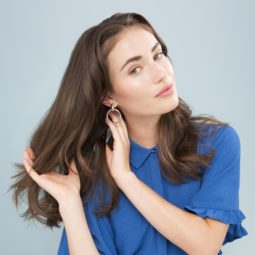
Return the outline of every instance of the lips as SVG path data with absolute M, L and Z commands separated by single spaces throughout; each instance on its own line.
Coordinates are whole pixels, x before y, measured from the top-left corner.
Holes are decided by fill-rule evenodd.
M 173 85 L 171 84 L 164 86 L 158 93 L 156 96 L 156 97 L 160 95 L 171 88 Z

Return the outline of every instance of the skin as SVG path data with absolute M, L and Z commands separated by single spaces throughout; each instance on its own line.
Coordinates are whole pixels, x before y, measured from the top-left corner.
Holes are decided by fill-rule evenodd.
M 200 254 L 207 255 L 217 254 L 222 244 L 228 228 L 227 224 L 208 218 L 203 219 L 196 215 L 181 209 L 170 203 L 141 181 L 136 176 L 131 170 L 129 162 L 130 147 L 129 136 L 138 143 L 149 148 L 157 143 L 156 126 L 161 114 L 172 110 L 179 104 L 176 90 L 175 73 L 169 60 L 164 56 L 160 58 L 154 56 L 161 51 L 159 47 L 152 54 L 151 49 L 157 40 L 152 34 L 140 28 L 135 27 L 124 31 L 108 57 L 110 76 L 115 92 L 104 99 L 103 103 L 109 106 L 113 104 L 119 106 L 126 118 L 126 124 L 123 119 L 119 123 L 115 124 L 106 120 L 114 138 L 113 151 L 106 143 L 106 157 L 110 172 L 117 184 L 133 204 L 150 223 L 165 237 L 189 254 Z M 24 165 L 32 179 L 59 201 L 60 210 L 67 232 L 70 254 L 98 254 L 92 238 L 90 234 L 79 196 L 80 182 L 77 170 L 73 160 L 70 165 L 73 170 L 66 176 L 61 176 L 55 172 L 39 175 L 32 169 L 34 157 L 32 149 L 28 148 L 24 151 Z M 163 86 L 173 82 L 174 86 L 173 94 L 157 99 L 155 96 Z M 137 55 L 143 55 L 142 60 L 131 64 L 120 72 L 120 68 L 127 59 Z M 128 71 L 137 66 L 135 75 L 130 75 Z M 119 119 L 111 112 L 110 116 L 114 123 Z
M 113 104 L 121 110 L 125 117 L 129 136 L 139 144 L 149 148 L 153 146 L 157 143 L 157 133 L 156 131 L 157 123 L 161 115 L 170 111 L 176 108 L 178 104 L 178 99 L 176 87 L 176 78 L 174 69 L 169 59 L 162 52 L 161 44 L 151 53 L 152 47 L 159 41 L 149 32 L 139 27 L 135 26 L 123 31 L 119 37 L 120 38 L 110 53 L 107 60 L 110 77 L 113 87 L 114 93 L 105 98 L 103 103 L 109 107 Z M 154 97 L 165 85 L 173 83 L 173 94 L 163 97 Z M 128 58 L 139 55 L 143 57 L 139 60 L 128 64 L 124 69 L 119 71 Z
M 32 179 L 36 182 L 46 191 L 52 195 L 57 201 L 59 205 L 59 211 L 65 226 L 68 243 L 69 251 L 70 255 L 85 255 L 83 254 L 99 255 L 99 253 L 93 239 L 87 223 L 82 202 L 80 195 L 80 181 L 77 169 L 73 160 L 70 165 L 70 171 L 68 175 L 61 175 L 53 171 L 49 173 L 39 175 L 33 168 L 33 164 L 35 156 L 31 148 L 26 148 L 24 152 L 24 165 L 26 170 Z

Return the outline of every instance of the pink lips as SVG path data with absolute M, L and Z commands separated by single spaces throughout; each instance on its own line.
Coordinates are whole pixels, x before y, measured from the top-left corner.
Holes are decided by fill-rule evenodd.
M 171 90 L 173 86 L 172 84 L 168 85 L 164 86 L 166 87 L 162 87 L 164 88 L 160 90 L 160 91 L 156 96 L 156 97 L 161 95 L 162 94 Z

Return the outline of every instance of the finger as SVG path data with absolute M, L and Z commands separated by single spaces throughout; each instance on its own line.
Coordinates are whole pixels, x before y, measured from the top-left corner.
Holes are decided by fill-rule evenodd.
M 107 143 L 106 144 L 105 148 L 106 150 L 106 157 L 108 165 L 108 166 L 112 165 L 110 164 L 111 162 L 112 151 Z
M 70 164 L 69 167 L 71 171 L 71 175 L 73 172 L 74 174 L 78 174 L 78 172 L 74 159 L 73 159 Z
M 120 122 L 114 125 L 117 129 L 117 130 L 120 135 L 122 142 L 123 142 L 128 145 L 130 144 L 128 132 L 126 124 L 123 118 L 119 121 Z M 119 120 L 118 119 L 115 114 L 114 116 L 115 120 L 114 120 L 115 122 Z
M 33 159 L 34 161 L 35 157 L 35 156 L 33 151 L 29 146 L 26 150 L 29 154 L 31 159 Z
M 107 123 L 110 129 L 111 133 L 113 137 L 114 142 L 113 143 L 113 149 L 114 149 L 116 142 L 117 144 L 121 143 L 121 139 L 122 140 L 118 131 L 115 125 L 110 122 L 110 121 L 106 119 L 106 123 Z
M 122 119 L 120 122 L 121 126 L 122 126 L 125 137 L 129 142 L 128 136 L 128 133 L 127 126 L 123 118 Z
M 50 171 L 52 172 L 48 172 L 47 174 L 41 174 L 45 176 L 47 175 L 49 179 L 50 178 L 55 178 L 59 176 L 60 174 L 54 171 Z
M 28 159 L 33 160 L 34 158 L 34 154 L 30 152 L 33 151 L 29 148 L 26 148 L 24 151 L 24 157 Z
M 115 130 L 116 136 L 118 133 L 118 135 L 121 140 L 121 141 L 125 141 L 126 140 L 126 136 L 123 129 L 121 122 L 123 122 L 123 120 L 122 120 L 119 122 L 118 122 L 119 120 L 114 113 L 110 112 L 109 114 L 115 124 L 114 124 L 111 122 L 106 118 L 107 122 L 111 129 L 112 130 L 110 131 Z M 117 139 L 117 137 L 114 138 Z M 116 123 L 117 121 L 118 123 Z
M 37 180 L 38 174 L 32 167 L 29 162 L 25 157 L 24 159 L 24 165 L 27 172 L 30 176 L 32 179 Z
M 126 139 L 127 138 L 128 140 L 128 132 L 126 124 L 123 118 L 121 118 L 121 120 L 116 124 L 115 124 L 116 126 L 120 125 L 122 128 L 123 133 Z M 114 121 L 116 122 L 120 119 L 117 117 L 116 118 L 116 114 L 113 114 Z
M 24 152 L 24 158 L 28 161 L 31 166 L 33 166 L 34 163 L 33 162 L 31 158 L 30 157 L 29 153 L 28 153 L 26 149 Z

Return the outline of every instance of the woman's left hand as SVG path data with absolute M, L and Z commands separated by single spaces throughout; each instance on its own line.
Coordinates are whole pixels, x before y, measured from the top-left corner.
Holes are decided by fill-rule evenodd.
M 119 122 L 115 124 L 109 122 L 106 117 L 106 122 L 108 125 L 111 131 L 114 140 L 113 145 L 113 149 L 112 151 L 108 144 L 106 144 L 106 155 L 107 161 L 112 177 L 116 180 L 131 172 L 129 161 L 130 148 L 130 144 L 126 125 L 123 119 Z M 110 112 L 109 115 L 113 121 L 113 122 L 117 122 L 118 118 L 116 117 L 115 112 Z

